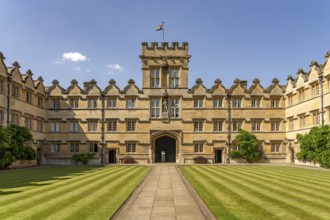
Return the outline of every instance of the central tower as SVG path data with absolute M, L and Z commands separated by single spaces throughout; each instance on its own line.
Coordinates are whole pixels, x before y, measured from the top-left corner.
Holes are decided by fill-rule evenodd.
M 188 53 L 188 43 L 184 41 L 180 47 L 178 42 L 173 42 L 171 46 L 166 42 L 162 42 L 160 46 L 157 42 L 152 42 L 150 46 L 146 42 L 142 42 L 142 54 L 140 56 L 142 63 L 143 90 L 154 89 L 188 89 L 188 65 L 190 56 Z

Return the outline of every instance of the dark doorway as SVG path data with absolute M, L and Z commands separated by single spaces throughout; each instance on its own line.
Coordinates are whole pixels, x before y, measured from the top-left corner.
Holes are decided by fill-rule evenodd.
M 42 157 L 41 149 L 39 147 L 37 150 L 37 165 L 41 165 L 41 161 Z
M 216 150 L 215 153 L 215 163 L 222 163 L 222 150 Z
M 173 138 L 166 136 L 165 136 L 158 138 L 155 142 L 155 162 L 176 162 L 176 140 Z
M 109 163 L 116 163 L 116 151 L 114 150 L 110 150 L 109 153 Z

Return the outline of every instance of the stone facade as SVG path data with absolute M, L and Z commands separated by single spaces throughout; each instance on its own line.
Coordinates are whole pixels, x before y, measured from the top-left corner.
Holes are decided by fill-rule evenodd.
M 24 74 L 20 73 L 20 65 L 16 62 L 9 68 L 4 63 L 4 56 L 0 53 L 0 123 L 4 126 L 13 123 L 27 126 L 33 134 L 33 147 L 38 151 L 38 163 L 47 164 L 73 164 L 72 155 L 76 153 L 95 152 L 95 157 L 90 163 L 122 163 L 128 155 L 138 163 L 168 162 L 185 163 L 194 163 L 194 157 L 203 156 L 210 163 L 228 163 L 228 145 L 233 150 L 237 149 L 234 140 L 239 128 L 252 132 L 257 136 L 264 154 L 262 161 L 272 163 L 297 162 L 293 154 L 300 150 L 295 138 L 297 133 L 306 133 L 313 125 L 320 125 L 323 111 L 324 124 L 330 124 L 330 66 L 327 62 L 330 52 L 327 53 L 325 63 L 321 65 L 313 61 L 308 72 L 299 69 L 297 79 L 289 76 L 287 85 L 281 85 L 275 77 L 268 87 L 263 87 L 258 79 L 254 80 L 249 88 L 246 81 L 236 79 L 230 88 L 225 88 L 217 78 L 211 88 L 206 88 L 201 79 L 197 79 L 195 85 L 188 89 L 188 66 L 189 62 L 188 43 L 177 44 L 142 43 L 141 59 L 143 80 L 141 89 L 136 86 L 134 80 L 129 80 L 127 86 L 121 90 L 114 80 L 110 80 L 108 86 L 103 89 L 99 88 L 96 81 L 85 82 L 81 88 L 75 79 L 67 89 L 62 88 L 56 79 L 50 87 L 44 86 L 42 78 L 33 81 L 33 73 L 29 70 Z M 322 77 L 322 86 L 319 84 Z M 321 102 L 323 96 L 323 109 Z M 232 163 L 240 161 L 231 160 Z

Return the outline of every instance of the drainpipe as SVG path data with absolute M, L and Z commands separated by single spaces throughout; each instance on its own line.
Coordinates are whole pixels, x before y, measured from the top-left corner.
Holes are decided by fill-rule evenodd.
M 7 78 L 7 110 L 6 108 L 7 112 L 6 110 L 7 114 L 7 118 L 6 120 L 7 128 L 10 124 L 10 91 L 11 85 L 10 87 L 11 82 L 11 78 L 9 75 Z
M 227 89 L 226 93 L 227 103 L 227 115 L 228 131 L 227 135 L 228 153 L 227 164 L 230 164 L 230 160 L 231 144 L 231 95 L 229 91 Z
M 101 126 L 101 148 L 102 146 L 101 153 L 101 164 L 104 165 L 105 163 L 105 138 L 104 131 L 105 115 L 105 96 L 103 92 L 101 95 L 102 107 Z
M 321 95 L 321 123 L 323 128 L 324 124 L 324 104 L 323 89 L 323 75 L 319 75 L 318 79 L 319 77 L 319 80 L 321 93 L 320 97 Z

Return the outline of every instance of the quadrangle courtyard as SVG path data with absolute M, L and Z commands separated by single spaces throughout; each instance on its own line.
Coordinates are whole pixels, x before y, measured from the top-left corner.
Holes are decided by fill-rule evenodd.
M 202 204 L 195 199 L 194 191 L 217 219 L 330 219 L 330 174 L 329 170 L 289 166 L 263 165 L 234 165 L 230 166 L 194 165 L 178 166 L 174 164 L 159 164 L 154 166 L 142 166 L 138 165 L 94 167 L 84 166 L 45 166 L 22 169 L 0 171 L 0 213 L 1 219 L 110 219 L 116 212 L 115 219 L 208 219 L 214 216 L 206 216 L 202 209 L 197 208 Z M 189 213 L 186 209 L 189 205 L 196 206 Z M 195 190 L 189 190 L 192 185 Z M 123 203 L 122 208 L 117 212 Z

